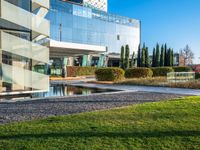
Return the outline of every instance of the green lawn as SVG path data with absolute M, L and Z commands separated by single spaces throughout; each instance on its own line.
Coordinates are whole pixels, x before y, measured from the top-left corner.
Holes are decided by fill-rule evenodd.
M 149 103 L 132 106 L 119 109 L 115 109 L 106 111 L 100 111 L 89 113 L 85 113 L 74 115 L 58 117 L 54 117 L 42 120 L 4 125 L 0 125 L 0 149 L 6 150 L 9 149 L 34 149 L 38 150 L 43 149 L 67 149 L 72 150 L 76 149 L 85 150 L 94 150 L 96 149 L 101 150 L 105 149 L 109 150 L 114 149 L 114 150 L 135 149 L 175 149 L 179 150 L 186 149 L 200 149 L 200 97 L 189 97 L 187 98 L 155 103 Z

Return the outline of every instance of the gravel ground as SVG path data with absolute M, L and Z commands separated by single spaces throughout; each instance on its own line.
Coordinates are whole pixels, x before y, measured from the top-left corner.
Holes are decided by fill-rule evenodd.
M 0 103 L 0 124 L 10 123 L 11 122 L 26 121 L 35 119 L 44 118 L 51 116 L 56 116 L 60 115 L 73 114 L 98 110 L 110 109 L 111 108 L 126 106 L 141 103 L 150 102 L 154 102 L 162 100 L 171 99 L 175 98 L 180 97 L 180 95 L 168 94 L 153 93 L 143 92 L 133 92 L 129 93 L 125 92 L 125 93 L 95 95 L 85 96 L 79 96 L 66 98 L 37 100 L 33 101 L 16 102 L 10 103 Z

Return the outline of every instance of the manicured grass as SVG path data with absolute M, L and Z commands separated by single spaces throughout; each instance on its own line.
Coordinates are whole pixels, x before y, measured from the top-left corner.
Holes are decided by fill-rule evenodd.
M 0 125 L 0 149 L 57 149 L 64 149 L 75 150 L 73 149 L 93 150 L 97 149 L 101 150 L 105 149 L 109 150 L 114 149 L 114 150 L 135 149 L 175 149 L 179 150 L 188 149 L 200 149 L 200 97 L 189 97 L 180 99 L 156 103 L 149 103 L 105 111 L 100 111 L 88 113 L 84 113 L 75 115 L 58 117 L 54 117 L 42 120 L 4 125 Z

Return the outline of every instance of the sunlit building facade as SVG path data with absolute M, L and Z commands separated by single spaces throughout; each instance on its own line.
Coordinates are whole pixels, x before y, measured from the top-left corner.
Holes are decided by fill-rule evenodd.
M 122 46 L 129 45 L 131 52 L 136 51 L 140 42 L 140 22 L 141 21 L 108 13 L 107 12 L 107 0 L 0 0 L 0 96 L 5 95 L 23 93 L 28 93 L 44 91 L 48 91 L 49 87 L 49 76 L 52 68 L 56 67 L 60 69 L 60 74 L 64 73 L 67 77 L 66 66 L 108 66 L 108 53 L 119 53 Z
M 47 18 L 51 23 L 51 38 L 52 42 L 50 50 L 50 56 L 55 62 L 59 64 L 59 58 L 65 56 L 66 56 L 65 62 L 69 65 L 90 66 L 106 66 L 106 54 L 111 53 L 120 53 L 121 46 L 129 45 L 131 52 L 136 51 L 140 42 L 140 21 L 138 20 L 107 13 L 107 0 L 97 0 L 98 2 L 94 0 L 89 0 L 81 1 L 77 0 L 65 1 L 55 0 L 51 0 L 51 7 L 49 12 Z M 95 5 L 105 5 L 105 8 L 101 9 Z M 96 59 L 96 54 L 99 54 L 99 57 L 97 61 L 93 59 L 94 55 Z M 69 63 L 70 56 L 74 57 L 73 62 Z M 91 3 L 92 6 L 87 6 L 86 3 Z M 64 61 L 64 57 L 62 60 Z

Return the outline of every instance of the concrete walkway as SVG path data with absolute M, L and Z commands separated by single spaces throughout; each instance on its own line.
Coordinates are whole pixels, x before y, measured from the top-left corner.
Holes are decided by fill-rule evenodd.
M 111 85 L 99 84 L 95 84 L 79 83 L 73 83 L 75 84 L 71 84 L 76 86 L 76 85 L 88 87 L 92 87 L 106 89 L 113 89 L 126 91 L 133 92 L 150 92 L 163 93 L 172 94 L 189 95 L 200 96 L 200 90 L 190 89 L 176 88 L 160 87 L 144 86 L 140 86 L 124 85 Z

